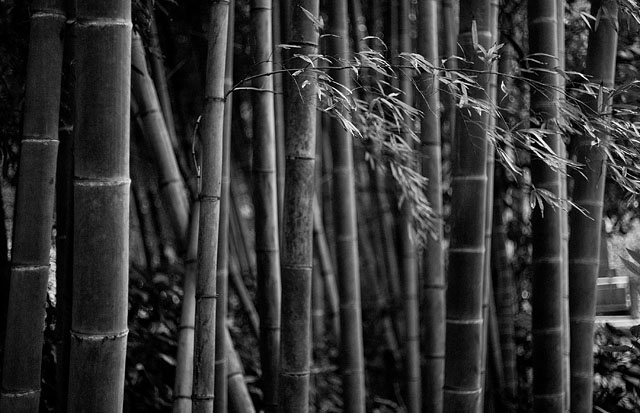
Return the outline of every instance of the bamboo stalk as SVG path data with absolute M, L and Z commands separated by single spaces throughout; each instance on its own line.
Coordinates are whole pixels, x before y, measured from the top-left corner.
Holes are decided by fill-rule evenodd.
M 229 384 L 229 410 L 233 413 L 256 413 L 244 379 L 244 373 L 239 355 L 236 351 L 227 328 L 225 335 L 226 345 L 228 349 L 228 371 L 227 376 Z
M 197 270 L 198 233 L 200 214 L 200 204 L 197 200 L 192 206 L 188 235 L 188 241 L 185 259 L 185 271 L 183 279 L 183 297 L 178 336 L 176 363 L 176 376 L 174 386 L 174 394 L 173 413 L 190 413 L 192 409 L 192 403 L 191 399 L 193 379 L 193 356 L 195 313 L 195 281 Z
M 328 316 L 337 339 L 339 342 L 340 332 L 339 307 L 338 289 L 336 281 L 333 263 L 330 254 L 329 246 L 325 232 L 319 206 L 319 202 L 316 195 L 314 199 L 313 211 L 314 215 L 313 231 L 314 241 L 314 252 L 317 256 L 320 264 L 328 308 Z
M 229 239 L 230 190 L 230 151 L 232 131 L 233 96 L 228 96 L 225 105 L 223 137 L 223 147 L 220 208 L 220 222 L 218 248 L 218 260 L 216 274 L 216 280 L 218 296 L 216 307 L 216 321 L 215 390 L 214 411 L 224 413 L 228 412 L 228 381 L 227 372 L 228 368 L 227 347 L 225 336 L 228 302 L 229 254 L 230 256 Z M 229 20 L 227 38 L 227 53 L 225 65 L 225 89 L 227 93 L 233 87 L 234 43 L 235 1 L 231 0 L 229 6 Z
M 596 299 L 596 286 L 599 266 L 601 226 L 607 159 L 602 145 L 595 145 L 591 138 L 579 135 L 575 151 L 578 162 L 585 165 L 580 171 L 573 174 L 574 180 L 573 201 L 588 212 L 588 217 L 575 208 L 569 214 L 571 233 L 569 241 L 569 280 L 571 348 L 570 352 L 571 368 L 571 411 L 579 413 L 592 411 L 593 373 L 593 352 L 592 348 Z M 591 82 L 603 88 L 603 100 L 593 98 L 587 103 L 590 116 L 610 117 L 612 100 L 610 89 L 614 86 L 617 43 L 618 11 L 617 2 L 609 0 L 593 1 L 591 13 L 598 18 L 598 23 L 590 33 L 587 54 L 586 73 Z M 597 138 L 605 143 L 610 138 L 602 131 Z
M 312 203 L 314 188 L 314 167 L 317 77 L 315 71 L 307 70 L 308 64 L 302 57 L 292 57 L 288 69 L 299 72 L 297 76 L 288 78 L 287 97 L 287 111 L 288 115 L 285 135 L 286 165 L 283 223 L 282 265 L 281 352 L 280 404 L 282 411 L 307 412 L 309 405 L 309 372 L 311 348 L 310 309 L 312 258 L 312 228 L 313 224 Z M 288 43 L 297 47 L 298 56 L 308 56 L 316 54 L 318 34 L 310 16 L 319 16 L 319 0 L 297 0 L 292 2 Z
M 320 263 L 319 259 L 315 256 L 314 260 L 312 278 L 312 311 L 311 315 L 312 319 L 312 334 L 313 342 L 316 347 L 321 346 L 325 338 L 326 331 L 325 328 L 325 295 Z
M 257 339 L 260 337 L 260 321 L 258 313 L 243 280 L 236 257 L 236 254 L 230 254 L 229 269 L 229 274 L 231 285 L 239 299 L 242 307 L 246 313 L 251 331 Z M 232 232 L 230 236 L 234 236 Z
M 224 79 L 227 43 L 229 4 L 229 0 L 216 0 L 211 2 L 208 35 L 207 73 L 206 71 L 204 122 L 201 136 L 202 148 L 202 175 L 200 195 L 200 220 L 198 248 L 198 270 L 196 284 L 195 347 L 194 353 L 193 412 L 213 412 L 215 379 L 214 375 L 215 357 L 215 321 L 217 294 L 215 273 L 217 268 L 218 236 L 220 221 L 220 205 L 223 143 L 224 105 Z
M 483 295 L 484 244 L 486 193 L 486 162 L 487 152 L 486 143 L 487 113 L 479 114 L 470 108 L 462 108 L 457 115 L 458 123 L 452 149 L 452 205 L 447 298 L 446 350 L 445 363 L 444 412 L 464 411 L 479 412 L 481 408 L 482 385 L 481 376 L 482 359 L 483 317 L 482 307 Z M 473 64 L 466 64 L 465 68 L 474 69 L 486 73 L 486 63 L 480 60 L 474 44 L 475 40 L 486 49 L 490 47 L 492 35 L 491 31 L 490 0 L 471 1 L 460 9 L 460 28 L 459 42 L 467 60 L 472 60 Z M 486 100 L 490 76 L 482 73 L 476 79 L 481 88 L 469 92 L 477 99 Z
M 423 391 L 423 409 L 436 413 L 442 412 L 443 406 L 443 390 L 445 375 L 445 286 L 443 232 L 442 222 L 437 222 L 434 237 L 429 236 L 426 241 L 424 256 L 423 277 L 421 299 L 423 319 L 421 328 L 423 347 L 422 379 Z M 418 100 L 419 107 L 424 113 L 421 129 L 422 174 L 430 180 L 426 194 L 436 219 L 442 219 L 442 197 L 441 134 L 439 114 L 440 104 L 437 77 L 422 73 L 419 81 L 421 95 L 425 97 Z M 418 3 L 418 52 L 435 65 L 439 58 L 437 36 L 437 14 L 438 2 L 433 0 Z
M 565 399 L 562 375 L 563 364 L 562 353 L 562 271 L 561 220 L 559 210 L 547 206 L 542 214 L 541 206 L 532 212 L 533 251 L 532 260 L 534 271 L 532 290 L 532 304 L 533 308 L 532 323 L 534 375 L 533 380 L 533 407 L 535 412 L 563 412 Z M 542 85 L 531 90 L 531 113 L 545 123 L 547 128 L 556 129 L 558 96 L 558 77 L 555 73 L 546 71 L 556 65 L 557 47 L 557 2 L 553 0 L 528 3 L 530 53 L 535 54 L 539 62 L 532 65 L 534 69 L 543 69 L 534 74 L 536 80 Z M 559 173 L 552 170 L 539 159 L 532 159 L 531 166 L 532 184 L 538 189 L 545 189 L 555 196 L 560 196 L 560 180 Z M 556 133 L 545 136 L 545 141 L 554 153 L 559 154 L 562 138 Z
M 73 290 L 68 411 L 122 412 L 127 331 L 128 242 L 129 176 L 130 79 L 131 75 L 131 11 L 129 1 L 111 0 L 98 4 L 77 2 L 75 30 L 76 128 L 74 147 L 74 245 Z
M 274 97 L 273 99 L 274 84 L 272 75 L 255 78 L 253 86 L 256 90 L 253 95 L 253 155 L 254 201 L 258 289 L 257 294 L 258 307 L 261 320 L 260 347 L 262 374 L 262 385 L 265 411 L 275 413 L 278 409 L 278 385 L 280 341 L 280 305 L 281 297 L 280 274 L 277 175 Z M 252 0 L 251 5 L 252 30 L 255 38 L 253 54 L 256 75 L 267 75 L 273 71 L 271 56 L 273 52 L 272 29 L 271 0 Z
M 147 148 L 153 153 L 152 157 L 156 162 L 159 180 L 160 191 L 170 216 L 172 226 L 181 249 L 185 248 L 189 219 L 188 215 L 189 206 L 184 181 L 180 172 L 167 127 L 153 82 L 148 72 L 143 44 L 139 35 L 134 34 L 132 40 L 132 63 L 134 70 L 132 70 L 132 98 L 135 102 L 134 116 L 138 123 Z
M 3 352 L 2 387 L 0 394 L 0 411 L 37 411 L 39 406 L 42 351 L 43 339 L 42 323 L 45 308 L 51 243 L 58 141 L 58 122 L 64 38 L 62 34 L 66 19 L 62 2 L 48 3 L 39 1 L 32 5 L 30 20 L 30 36 L 26 86 L 25 111 L 16 197 L 10 278 L 9 285 L 11 290 L 8 298 Z

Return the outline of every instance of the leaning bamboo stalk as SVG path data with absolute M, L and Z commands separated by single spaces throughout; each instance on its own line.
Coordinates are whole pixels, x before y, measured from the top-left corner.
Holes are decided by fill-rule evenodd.
M 314 345 L 317 346 L 324 341 L 326 332 L 325 327 L 325 295 L 320 263 L 320 262 L 316 255 L 314 259 L 312 278 L 312 311 L 311 315 L 312 319 L 312 337 Z
M 606 170 L 606 157 L 602 144 L 596 145 L 588 136 L 579 136 L 575 149 L 576 160 L 584 165 L 581 171 L 573 174 L 574 180 L 573 201 L 588 212 L 588 217 L 575 208 L 569 214 L 571 232 L 569 242 L 569 279 L 571 348 L 570 352 L 571 368 L 571 411 L 576 413 L 591 412 L 592 408 L 593 374 L 593 358 L 592 343 L 593 339 L 596 298 L 596 284 L 599 267 L 601 226 Z M 603 89 L 602 103 L 594 97 L 587 103 L 590 116 L 597 117 L 611 117 L 611 102 L 610 90 L 614 85 L 615 68 L 617 44 L 618 6 L 615 0 L 592 1 L 591 15 L 598 16 L 598 22 L 590 33 L 587 55 L 586 74 L 590 77 L 590 81 Z M 605 142 L 610 138 L 605 133 L 599 133 L 598 140 Z
M 225 339 L 228 352 L 228 370 L 227 377 L 229 384 L 229 411 L 233 413 L 255 413 L 255 409 L 244 379 L 244 373 L 239 355 L 235 349 L 231 338 L 227 328 L 226 330 Z
M 230 192 L 230 150 L 232 131 L 233 98 L 230 94 L 225 103 L 223 138 L 223 147 L 221 183 L 220 216 L 220 223 L 218 241 L 218 259 L 216 273 L 216 279 L 218 298 L 216 305 L 216 343 L 215 366 L 215 390 L 214 411 L 224 413 L 228 412 L 228 381 L 227 372 L 228 368 L 227 347 L 225 336 L 228 302 L 229 257 L 230 253 L 229 240 Z M 233 85 L 234 39 L 235 7 L 235 1 L 231 0 L 229 7 L 227 42 L 228 46 L 225 66 L 225 92 L 229 92 Z
M 122 411 L 127 334 L 128 236 L 129 191 L 129 153 L 131 50 L 131 2 L 120 0 L 113 0 L 99 3 L 77 2 L 75 30 L 76 128 L 74 147 L 74 241 L 73 288 L 68 411 Z
M 423 347 L 422 384 L 423 388 L 423 409 L 436 413 L 442 412 L 443 406 L 443 396 L 445 357 L 445 286 L 443 232 L 442 222 L 436 222 L 435 233 L 427 238 L 424 255 L 423 278 L 421 297 L 423 319 L 421 328 Z M 440 106 L 437 77 L 422 73 L 420 81 L 420 89 L 424 98 L 418 100 L 419 107 L 424 113 L 421 129 L 422 174 L 429 180 L 426 196 L 437 220 L 442 220 L 442 199 L 441 134 L 439 114 Z M 418 51 L 430 62 L 436 65 L 439 58 L 437 36 L 438 1 L 431 0 L 419 3 L 418 14 Z
M 314 252 L 318 257 L 321 269 L 321 273 L 323 280 L 328 308 L 328 316 L 336 337 L 339 342 L 340 332 L 339 309 L 338 291 L 333 263 L 330 252 L 329 246 L 325 232 L 320 210 L 319 203 L 317 196 L 314 199 L 313 211 L 314 215 L 313 231 L 314 241 Z
M 217 268 L 218 242 L 218 235 L 220 220 L 220 206 L 223 144 L 224 104 L 224 86 L 228 25 L 229 0 L 213 0 L 211 4 L 208 32 L 208 47 L 205 92 L 205 104 L 201 140 L 202 144 L 201 187 L 199 196 L 200 204 L 200 221 L 198 247 L 198 271 L 196 285 L 196 299 L 193 396 L 193 412 L 213 412 L 214 400 L 215 332 L 215 321 L 217 294 L 215 273 Z
M 452 195 L 451 238 L 449 250 L 449 275 L 448 279 L 444 403 L 444 411 L 449 412 L 463 411 L 479 412 L 481 408 L 482 384 L 481 380 L 483 324 L 483 286 L 486 179 L 486 129 L 489 119 L 486 113 L 480 114 L 467 107 L 462 107 L 457 115 L 458 123 L 452 147 Z M 478 70 L 483 73 L 475 79 L 480 87 L 469 92 L 477 99 L 486 101 L 489 82 L 486 64 L 478 56 L 474 39 L 486 50 L 490 47 L 492 35 L 490 24 L 490 0 L 470 1 L 460 9 L 460 30 L 459 41 L 465 57 L 473 62 L 465 64 L 465 68 Z
M 193 356 L 195 309 L 195 281 L 197 270 L 197 255 L 200 203 L 196 201 L 192 206 L 188 237 L 187 251 L 185 258 L 185 270 L 183 280 L 183 297 L 178 335 L 178 340 L 176 362 L 176 375 L 174 385 L 174 394 L 173 413 L 190 413 L 192 408 L 191 400 L 193 377 Z
M 40 396 L 40 380 L 43 338 L 42 323 L 45 308 L 51 244 L 55 190 L 56 162 L 58 147 L 58 123 L 64 38 L 62 34 L 66 19 L 63 2 L 52 2 L 38 1 L 32 4 L 24 119 L 15 213 L 10 276 L 10 292 L 7 304 L 6 327 L 2 368 L 2 389 L 0 393 L 0 411 L 38 411 Z
M 159 186 L 170 216 L 172 226 L 181 249 L 185 247 L 188 228 L 189 208 L 184 182 L 177 163 L 176 156 L 171 144 L 171 140 L 154 85 L 147 68 L 145 52 L 141 37 L 134 33 L 132 41 L 132 64 L 134 68 L 132 72 L 132 98 L 135 102 L 135 111 L 134 116 L 139 124 L 145 140 L 145 145 L 153 154 L 153 158 L 156 162 L 159 180 Z
M 312 204 L 314 189 L 314 170 L 317 76 L 303 57 L 293 57 L 287 67 L 298 75 L 287 78 L 287 120 L 285 137 L 286 165 L 283 222 L 282 264 L 281 351 L 280 404 L 282 411 L 307 412 L 309 403 L 309 375 L 311 347 L 310 338 L 310 306 L 312 259 L 312 229 L 313 223 Z M 310 58 L 317 52 L 318 34 L 314 23 L 307 14 L 314 17 L 319 15 L 319 0 L 297 0 L 292 2 L 289 36 L 287 43 L 297 47 L 298 56 Z
M 271 56 L 273 52 L 271 7 L 272 0 L 252 0 L 251 5 L 252 30 L 255 37 L 253 55 L 255 63 L 255 74 L 262 77 L 256 77 L 253 83 L 255 90 L 253 97 L 253 163 L 256 252 L 258 289 L 257 294 L 258 308 L 261 319 L 260 345 L 263 399 L 266 413 L 276 412 L 278 408 L 278 387 L 280 340 L 280 305 L 281 297 L 280 274 L 277 176 L 274 97 L 273 96 L 274 86 L 273 77 L 268 74 L 274 71 Z
M 532 259 L 534 270 L 532 285 L 532 300 L 533 312 L 532 316 L 533 356 L 533 407 L 535 412 L 563 412 L 565 397 L 562 376 L 563 367 L 562 350 L 563 343 L 562 332 L 562 269 L 561 224 L 560 211 L 556 208 L 546 207 L 543 214 L 541 206 L 532 212 L 532 242 L 533 246 Z M 532 65 L 535 79 L 540 84 L 531 90 L 531 112 L 553 132 L 557 127 L 558 106 L 558 75 L 548 70 L 556 65 L 557 49 L 557 0 L 547 0 L 528 3 L 529 35 L 530 53 L 534 54 L 537 62 Z M 556 197 L 560 197 L 560 174 L 552 169 L 539 159 L 532 159 L 531 166 L 532 184 L 538 189 L 544 189 Z M 559 153 L 562 142 L 559 134 L 555 132 L 545 136 L 545 142 L 555 154 Z
M 242 308 L 245 312 L 249 322 L 249 326 L 252 333 L 256 338 L 260 338 L 260 321 L 259 316 L 248 290 L 243 281 L 239 265 L 237 259 L 237 254 L 230 254 L 229 269 L 229 274 L 231 285 L 239 300 Z

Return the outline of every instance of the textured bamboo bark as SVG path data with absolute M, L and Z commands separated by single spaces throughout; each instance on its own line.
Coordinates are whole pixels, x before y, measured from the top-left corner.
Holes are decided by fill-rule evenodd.
M 333 264 L 326 235 L 324 229 L 318 199 L 314 197 L 313 213 L 314 213 L 313 233 L 314 239 L 314 252 L 318 257 L 321 268 L 321 272 L 323 280 L 328 308 L 328 316 L 338 342 L 340 335 L 339 304 L 338 291 Z
M 189 216 L 189 206 L 184 181 L 180 172 L 167 127 L 153 82 L 148 72 L 143 44 L 140 35 L 134 34 L 132 40 L 132 93 L 132 100 L 135 100 L 135 109 L 134 115 L 145 139 L 145 145 L 152 153 L 157 166 L 160 190 L 171 219 L 171 223 L 179 243 L 181 249 L 185 248 Z
M 192 409 L 192 403 L 191 399 L 193 378 L 193 355 L 195 312 L 195 282 L 197 270 L 198 233 L 200 214 L 200 203 L 196 201 L 192 207 L 188 236 L 188 241 L 185 259 L 185 271 L 183 281 L 183 297 L 178 336 L 178 344 L 176 360 L 176 374 L 174 386 L 174 396 L 173 413 L 190 413 Z
M 487 114 L 480 114 L 464 106 L 457 115 L 458 123 L 452 147 L 452 193 L 451 238 L 449 252 L 449 275 L 448 280 L 444 402 L 444 411 L 449 412 L 479 412 L 482 407 L 481 401 L 482 385 L 481 378 L 483 325 L 483 287 L 486 178 L 486 167 L 487 147 L 486 142 Z M 473 62 L 464 67 L 487 72 L 486 64 L 479 59 L 473 39 L 477 36 L 478 43 L 486 49 L 490 46 L 492 35 L 491 31 L 490 0 L 470 1 L 460 9 L 460 30 L 459 41 L 466 59 Z M 476 80 L 481 88 L 469 92 L 476 98 L 486 100 L 490 77 L 486 73 L 478 76 Z
M 445 283 L 443 237 L 442 222 L 437 222 L 434 237 L 428 237 L 425 245 L 421 299 L 423 357 L 422 374 L 423 396 L 423 410 L 437 413 L 443 410 L 443 402 L 445 339 Z M 437 219 L 442 219 L 442 178 L 438 83 L 436 78 L 428 74 L 423 74 L 420 80 L 420 89 L 425 99 L 418 99 L 419 108 L 423 111 L 421 134 L 422 174 L 430 180 L 427 190 L 427 198 Z M 438 60 L 437 26 L 438 28 L 437 14 L 438 2 L 433 0 L 418 3 L 418 52 L 434 65 Z
M 417 413 L 422 411 L 422 393 L 420 341 L 419 285 L 418 272 L 418 255 L 413 217 L 413 204 L 406 199 L 401 208 L 400 226 L 401 269 L 403 284 L 402 300 L 404 304 L 406 333 L 405 338 L 405 402 L 408 413 Z M 391 6 L 397 15 L 397 20 L 391 19 L 398 22 L 398 48 L 394 54 L 403 52 L 409 53 L 414 51 L 410 35 L 410 2 L 406 0 L 402 0 Z M 404 72 L 400 80 L 400 87 L 403 93 L 403 102 L 410 106 L 414 106 L 413 80 L 414 72 Z M 405 136 L 405 140 L 413 146 L 411 136 Z M 408 118 L 406 128 L 410 125 Z
M 532 284 L 532 303 L 533 309 L 532 324 L 533 346 L 533 406 L 535 412 L 563 412 L 564 404 L 562 341 L 562 271 L 561 222 L 559 209 L 545 205 L 543 214 L 541 205 L 532 212 L 533 252 L 532 261 L 534 269 Z M 557 105 L 558 101 L 558 75 L 546 71 L 556 65 L 557 47 L 557 5 L 555 0 L 530 2 L 528 6 L 530 52 L 539 63 L 532 64 L 533 69 L 542 69 L 531 76 L 540 83 L 531 92 L 531 107 L 532 115 L 538 117 L 548 129 L 555 130 L 558 113 Z M 532 184 L 535 188 L 547 190 L 557 198 L 560 194 L 560 174 L 552 170 L 539 159 L 533 159 L 531 166 Z M 558 154 L 562 143 L 559 134 L 553 133 L 545 137 L 546 142 L 554 153 Z
M 122 411 L 126 343 L 127 339 L 128 235 L 129 192 L 129 154 L 131 47 L 130 2 L 114 0 L 100 3 L 77 3 L 75 31 L 76 127 L 74 150 L 74 241 L 73 288 L 68 411 L 117 412 Z
M 192 399 L 194 412 L 213 412 L 215 379 L 214 371 L 215 359 L 215 321 L 217 294 L 215 273 L 217 268 L 218 248 L 218 238 L 220 219 L 220 206 L 223 148 L 224 100 L 224 87 L 228 26 L 229 0 L 211 1 L 210 18 L 208 33 L 208 47 L 205 92 L 205 104 L 201 137 L 202 145 L 201 188 L 199 196 L 200 202 L 200 221 L 198 247 L 198 272 L 196 282 L 196 300 L 193 391 Z
M 215 389 L 214 411 L 224 413 L 228 412 L 228 379 L 227 375 L 228 365 L 226 334 L 226 325 L 228 301 L 229 257 L 230 253 L 229 242 L 230 188 L 230 175 L 231 161 L 230 156 L 232 129 L 233 97 L 229 95 L 226 100 L 225 107 L 223 133 L 223 147 L 220 208 L 220 222 L 218 242 L 218 259 L 216 273 L 216 279 L 218 298 L 216 306 L 216 322 Z M 225 91 L 228 92 L 233 86 L 234 44 L 235 0 L 231 0 L 229 6 L 226 60 L 225 65 Z
M 590 137 L 579 136 L 575 151 L 577 161 L 585 165 L 579 173 L 574 173 L 573 201 L 588 212 L 589 216 L 585 216 L 574 208 L 569 215 L 571 231 L 569 243 L 569 276 L 571 349 L 570 353 L 571 365 L 571 412 L 592 412 L 593 371 L 593 353 L 591 344 L 593 340 L 596 296 L 596 284 L 599 267 L 601 226 L 606 170 L 606 158 L 602 146 L 594 145 Z M 618 6 L 615 0 L 592 1 L 591 15 L 598 16 L 598 23 L 590 33 L 587 57 L 586 74 L 590 77 L 590 81 L 602 86 L 604 97 L 600 103 L 594 98 L 588 104 L 590 115 L 606 117 L 611 115 L 611 100 L 608 90 L 614 86 L 615 67 L 617 44 Z M 599 139 L 606 142 L 609 137 L 601 132 Z
M 6 332 L 4 345 L 2 375 L 2 389 L 0 393 L 0 411 L 38 412 L 40 394 L 40 379 L 43 339 L 42 322 L 44 315 L 49 267 L 49 255 L 51 247 L 57 153 L 58 149 L 58 117 L 59 113 L 65 15 L 62 2 L 37 1 L 32 6 L 30 20 L 31 25 L 27 69 L 25 109 L 15 210 L 10 279 L 10 293 L 7 305 Z
M 300 57 L 292 57 L 288 69 L 302 71 L 295 77 L 287 78 L 287 119 L 285 139 L 286 163 L 283 226 L 282 265 L 282 299 L 281 370 L 279 400 L 282 411 L 308 412 L 309 372 L 311 344 L 310 317 L 310 306 L 312 259 L 312 228 L 313 224 L 312 203 L 314 188 L 314 170 L 317 76 L 312 70 L 308 70 L 308 63 Z M 313 22 L 307 14 L 318 17 L 319 9 L 318 0 L 298 0 L 292 2 L 288 44 L 299 46 L 296 50 L 301 57 L 316 54 L 318 34 Z
M 244 379 L 244 373 L 239 355 L 235 349 L 231 337 L 226 329 L 225 339 L 228 352 L 228 371 L 227 376 L 229 384 L 229 411 L 232 413 L 255 413 L 255 409 Z
M 258 310 L 261 318 L 260 347 L 262 374 L 262 386 L 265 409 L 267 413 L 278 411 L 278 390 L 280 339 L 280 307 L 281 297 L 280 274 L 277 176 L 274 98 L 273 94 L 274 84 L 272 75 L 255 78 L 253 86 L 257 89 L 253 96 L 253 161 L 254 197 L 257 271 L 258 286 L 257 293 Z M 265 75 L 273 71 L 271 56 L 273 52 L 271 6 L 272 0 L 252 0 L 251 9 L 255 70 L 255 75 Z
M 351 137 L 337 119 L 332 119 L 329 126 L 332 152 L 333 170 L 333 191 L 336 238 L 336 257 L 340 305 L 340 366 L 342 375 L 344 412 L 365 412 L 364 358 L 363 347 L 358 246 L 353 153 Z M 349 44 L 347 14 L 347 1 L 335 0 L 327 4 L 329 12 L 327 32 L 334 36 L 327 37 L 327 52 L 334 61 L 334 65 L 340 67 L 351 59 Z M 330 76 L 347 90 L 351 90 L 351 71 L 336 69 L 330 71 Z

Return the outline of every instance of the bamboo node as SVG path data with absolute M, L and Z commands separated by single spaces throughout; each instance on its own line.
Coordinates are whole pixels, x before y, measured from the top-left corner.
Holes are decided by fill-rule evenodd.
M 211 96 L 207 96 L 206 98 L 205 96 L 205 103 L 216 102 L 226 103 L 226 98 L 224 97 Z
M 33 389 L 31 390 L 5 390 L 0 393 L 0 395 L 4 398 L 17 398 L 28 397 L 33 395 L 40 394 L 41 390 L 39 389 Z
M 201 202 L 209 202 L 213 203 L 220 202 L 221 197 L 220 196 L 210 195 L 201 194 L 198 196 L 198 200 Z
M 98 341 L 117 340 L 128 337 L 127 336 L 130 330 L 126 329 L 118 333 L 112 334 L 89 334 L 73 331 L 71 331 L 71 337 L 79 341 L 89 341 L 96 342 Z
M 213 400 L 215 398 L 213 394 L 197 394 L 193 393 L 191 397 L 192 400 L 202 401 Z

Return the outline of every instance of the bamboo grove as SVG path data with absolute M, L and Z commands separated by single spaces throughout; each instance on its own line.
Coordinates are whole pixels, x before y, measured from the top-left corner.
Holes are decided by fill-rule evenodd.
M 593 362 L 598 276 L 609 269 L 607 237 L 626 221 L 639 218 L 640 169 L 640 8 L 636 0 L 412 0 L 214 0 L 207 2 L 172 0 L 80 2 L 11 0 L 0 5 L 0 56 L 3 160 L 0 259 L 0 412 L 120 412 L 125 411 L 222 412 L 577 412 L 606 411 L 601 365 Z M 640 407 L 639 384 L 623 396 Z M 609 346 L 609 353 L 621 353 L 624 346 Z

